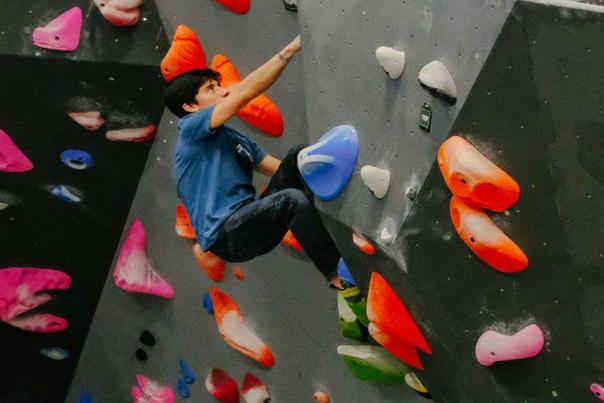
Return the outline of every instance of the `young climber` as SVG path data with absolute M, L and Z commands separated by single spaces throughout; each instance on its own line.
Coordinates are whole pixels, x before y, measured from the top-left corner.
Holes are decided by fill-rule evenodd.
M 297 154 L 305 145 L 292 147 L 282 161 L 268 154 L 255 142 L 240 132 L 224 124 L 252 100 L 270 88 L 300 48 L 299 36 L 277 54 L 253 72 L 240 83 L 227 89 L 220 86 L 218 73 L 209 69 L 191 71 L 174 78 L 165 90 L 165 104 L 174 114 L 180 117 L 178 138 L 175 153 L 175 171 L 177 182 L 177 191 L 188 212 L 200 246 L 203 251 L 209 251 L 229 262 L 246 261 L 268 252 L 278 245 L 289 228 L 315 265 L 335 288 L 344 288 L 336 269 L 341 256 L 315 208 L 313 195 L 297 170 Z M 269 184 L 257 200 L 252 182 L 254 170 L 271 177 Z

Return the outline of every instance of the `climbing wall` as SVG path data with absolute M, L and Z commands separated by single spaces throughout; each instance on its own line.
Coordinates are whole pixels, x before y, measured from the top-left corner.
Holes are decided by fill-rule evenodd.
M 0 1 L 0 94 L 0 128 L 33 164 L 33 169 L 25 172 L 0 171 L 0 270 L 2 289 L 2 318 L 6 323 L 10 319 L 6 309 L 29 293 L 25 290 L 41 291 L 59 286 L 68 288 L 62 291 L 51 291 L 55 298 L 37 308 L 28 306 L 22 318 L 32 312 L 53 314 L 68 320 L 67 329 L 51 333 L 39 333 L 21 330 L 3 323 L 0 327 L 1 350 L 3 359 L 0 402 L 63 402 L 73 375 L 150 147 L 149 141 L 136 144 L 111 141 L 105 137 L 109 130 L 144 127 L 158 123 L 162 112 L 161 93 L 164 83 L 153 66 L 166 49 L 167 40 L 153 3 L 145 6 L 141 16 L 147 21 L 137 29 L 118 29 L 104 20 L 90 1 L 26 1 Z M 40 48 L 33 44 L 32 32 L 74 6 L 83 11 L 79 51 L 68 53 Z M 58 282 L 52 277 L 38 284 L 33 277 L 11 277 L 7 267 L 18 267 L 21 274 L 24 267 L 55 269 L 70 277 L 71 283 Z M 69 117 L 70 112 L 98 111 L 104 123 L 95 130 L 88 130 Z M 79 150 L 90 154 L 92 160 L 84 154 L 62 155 L 67 150 Z M 2 142 L 0 153 L 5 159 L 10 147 Z M 118 52 L 114 47 L 118 42 L 122 46 Z M 75 170 L 63 161 L 75 164 Z M 129 64 L 116 63 L 123 60 Z

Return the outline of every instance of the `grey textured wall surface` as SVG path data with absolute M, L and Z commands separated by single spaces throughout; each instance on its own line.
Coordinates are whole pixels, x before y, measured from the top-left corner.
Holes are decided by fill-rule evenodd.
M 361 180 L 360 175 L 354 175 L 342 196 L 332 202 L 318 204 L 322 211 L 369 235 L 385 247 L 392 243 L 412 203 L 405 195 L 406 188 L 413 187 L 419 190 L 435 157 L 437 147 L 447 135 L 473 84 L 514 2 L 510 0 L 458 0 L 452 1 L 386 0 L 375 3 L 359 0 L 319 0 L 301 3 L 300 17 L 303 29 L 305 94 L 310 140 L 314 141 L 329 128 L 341 124 L 352 124 L 359 132 L 360 148 L 357 170 L 367 164 L 390 170 L 391 186 L 386 199 L 376 200 Z M 418 71 L 431 60 L 439 60 L 445 64 L 455 80 L 459 98 L 454 106 L 431 95 L 418 84 Z M 401 79 L 391 80 L 377 62 L 374 53 L 379 46 L 388 46 L 406 52 L 406 65 Z M 432 127 L 429 134 L 419 128 L 420 109 L 425 102 L 430 102 L 433 112 Z M 379 237 L 385 229 L 391 236 Z
M 190 243 L 177 237 L 174 231 L 174 210 L 177 203 L 173 173 L 173 150 L 177 134 L 177 119 L 167 111 L 163 118 L 127 222 L 140 217 L 146 226 L 148 235 L 148 253 L 160 272 L 173 286 L 177 297 L 171 302 L 148 296 L 128 294 L 115 287 L 109 276 L 67 401 L 74 401 L 82 388 L 89 388 L 96 403 L 130 402 L 129 391 L 137 372 L 174 387 L 179 375 L 178 358 L 183 356 L 197 373 L 198 381 L 192 387 L 192 402 L 213 402 L 202 382 L 211 366 L 227 370 L 240 384 L 246 371 L 251 371 L 268 383 L 275 402 L 311 402 L 313 392 L 319 389 L 328 390 L 335 402 L 414 402 L 423 400 L 405 386 L 384 386 L 368 384 L 355 379 L 336 353 L 336 345 L 349 343 L 339 332 L 335 292 L 328 288 L 321 275 L 307 258 L 281 246 L 268 254 L 242 265 L 248 277 L 242 282 L 234 278 L 228 268 L 226 278 L 219 286 L 238 302 L 244 314 L 263 340 L 267 342 L 276 355 L 276 366 L 269 370 L 263 369 L 225 344 L 218 333 L 214 320 L 201 306 L 202 294 L 214 285 L 198 267 L 191 254 Z M 299 33 L 298 15 L 285 11 L 281 0 L 254 2 L 248 16 L 236 16 L 212 0 L 197 1 L 165 1 L 157 3 L 170 36 L 181 22 L 194 29 L 201 39 L 209 61 L 215 53 L 223 53 L 233 61 L 243 76 L 277 52 Z M 231 123 L 251 136 L 277 157 L 283 156 L 290 146 L 306 140 L 307 130 L 304 97 L 303 58 L 297 57 L 269 92 L 284 114 L 286 129 L 283 137 L 277 139 L 266 137 L 239 120 Z M 141 364 L 134 358 L 135 350 L 141 346 L 138 337 L 142 329 L 150 329 L 158 339 L 157 346 L 146 349 L 150 360 Z M 258 186 L 266 183 L 265 179 L 257 177 Z

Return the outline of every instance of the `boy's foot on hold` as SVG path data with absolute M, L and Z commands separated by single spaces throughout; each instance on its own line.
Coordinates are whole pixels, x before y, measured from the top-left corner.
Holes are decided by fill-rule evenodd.
M 369 323 L 366 312 L 366 301 L 356 283 L 342 257 L 339 259 L 337 270 L 337 275 L 332 278 L 331 281 L 330 287 L 338 289 L 338 293 L 342 295 L 351 309 L 356 315 L 358 320 L 363 326 L 367 327 Z

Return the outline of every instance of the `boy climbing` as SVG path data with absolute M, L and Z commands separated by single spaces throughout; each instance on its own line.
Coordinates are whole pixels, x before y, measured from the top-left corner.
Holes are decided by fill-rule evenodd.
M 166 106 L 179 118 L 179 133 L 175 154 L 175 170 L 178 194 L 188 211 L 200 246 L 203 251 L 209 251 L 229 262 L 246 261 L 271 251 L 290 229 L 315 265 L 334 287 L 341 289 L 350 284 L 341 281 L 337 270 L 340 254 L 315 208 L 313 194 L 299 174 L 297 163 L 297 155 L 305 146 L 292 147 L 282 161 L 266 153 L 257 143 L 238 131 L 224 124 L 252 100 L 269 89 L 301 47 L 299 36 L 278 53 L 248 76 L 240 83 L 227 89 L 219 85 L 220 74 L 210 69 L 193 70 L 178 76 L 171 81 L 164 93 Z M 252 182 L 254 170 L 271 177 L 269 184 L 257 200 Z

